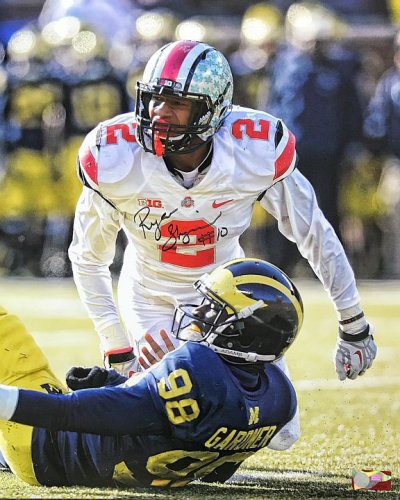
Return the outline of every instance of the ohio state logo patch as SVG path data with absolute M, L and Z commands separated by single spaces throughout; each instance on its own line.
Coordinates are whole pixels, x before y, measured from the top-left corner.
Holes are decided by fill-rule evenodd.
M 181 202 L 181 206 L 187 208 L 194 206 L 194 201 L 190 196 L 186 196 Z

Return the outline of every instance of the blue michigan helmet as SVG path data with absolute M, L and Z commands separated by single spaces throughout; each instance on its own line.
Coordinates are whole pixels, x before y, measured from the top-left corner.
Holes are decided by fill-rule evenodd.
M 249 364 L 270 362 L 280 358 L 293 342 L 301 328 L 303 320 L 303 304 L 299 292 L 291 280 L 282 270 L 264 260 L 249 258 L 243 258 L 230 261 L 202 277 L 193 285 L 203 298 L 199 305 L 183 304 L 177 307 L 174 318 L 173 333 L 177 338 L 205 343 L 229 362 L 239 364 Z

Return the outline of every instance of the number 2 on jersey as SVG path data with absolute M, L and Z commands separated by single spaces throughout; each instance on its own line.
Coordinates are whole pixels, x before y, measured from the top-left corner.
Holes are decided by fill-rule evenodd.
M 243 135 L 247 135 L 249 138 L 254 139 L 269 140 L 269 132 L 270 122 L 262 119 L 255 121 L 251 119 L 247 119 L 243 118 L 235 121 L 232 125 L 232 135 L 237 139 L 242 139 Z
M 196 268 L 210 265 L 215 262 L 215 239 L 216 230 L 214 226 L 202 219 L 197 220 L 171 220 L 167 222 L 160 227 L 160 233 L 162 238 L 162 242 L 159 246 L 161 262 L 183 267 Z

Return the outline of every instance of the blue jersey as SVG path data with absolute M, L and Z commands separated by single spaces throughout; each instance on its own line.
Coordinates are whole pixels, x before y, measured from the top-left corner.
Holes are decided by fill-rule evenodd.
M 252 374 L 226 363 L 208 347 L 188 342 L 181 347 L 165 356 L 163 360 L 145 373 L 134 376 L 118 386 L 82 390 L 66 395 L 45 394 L 21 389 L 17 408 L 12 420 L 35 426 L 32 444 L 32 457 L 35 473 L 39 482 L 45 485 L 65 485 L 112 486 L 116 484 L 150 486 L 183 486 L 197 478 L 222 481 L 228 479 L 245 459 L 268 444 L 271 439 L 295 414 L 296 398 L 291 383 L 278 367 L 268 364 L 262 374 Z

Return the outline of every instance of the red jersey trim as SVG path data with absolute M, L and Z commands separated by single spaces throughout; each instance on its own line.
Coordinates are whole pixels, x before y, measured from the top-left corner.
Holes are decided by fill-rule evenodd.
M 275 162 L 275 171 L 274 180 L 282 176 L 289 168 L 292 164 L 293 160 L 295 156 L 295 146 L 296 142 L 295 137 L 292 132 L 288 129 L 288 138 L 287 143 L 280 155 Z
M 82 167 L 91 180 L 98 186 L 98 164 L 94 156 L 88 147 L 84 152 L 80 154 L 80 163 Z

